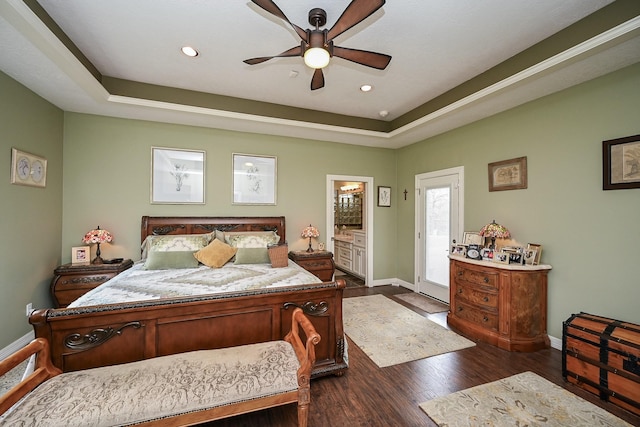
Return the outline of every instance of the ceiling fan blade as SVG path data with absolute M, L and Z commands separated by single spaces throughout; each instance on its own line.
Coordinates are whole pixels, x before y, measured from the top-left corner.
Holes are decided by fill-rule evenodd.
M 321 88 L 324 87 L 324 78 L 323 74 L 322 69 L 315 69 L 312 79 L 311 84 L 311 90 L 316 90 Z
M 385 0 L 353 0 L 347 7 L 331 29 L 328 31 L 327 38 L 328 40 L 332 40 L 339 35 L 361 22 L 380 8 L 385 4 Z
M 250 0 L 255 4 L 261 8 L 275 16 L 280 18 L 285 21 L 294 29 L 301 39 L 307 41 L 307 35 L 305 30 L 298 26 L 292 23 L 275 3 L 271 0 Z
M 336 46 L 333 46 L 333 56 L 342 58 L 362 65 L 382 70 L 387 67 L 392 58 L 391 56 L 384 54 L 362 50 L 353 49 Z
M 249 65 L 254 65 L 262 63 L 274 58 L 281 57 L 289 57 L 302 56 L 302 49 L 301 44 L 279 54 L 274 56 L 260 57 L 253 58 L 242 61 Z

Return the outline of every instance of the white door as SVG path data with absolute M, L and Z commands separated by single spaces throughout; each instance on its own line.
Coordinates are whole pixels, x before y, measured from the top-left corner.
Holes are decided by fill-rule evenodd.
M 463 167 L 416 175 L 416 273 L 416 290 L 445 302 L 449 303 L 449 253 L 453 240 L 459 241 L 463 222 Z

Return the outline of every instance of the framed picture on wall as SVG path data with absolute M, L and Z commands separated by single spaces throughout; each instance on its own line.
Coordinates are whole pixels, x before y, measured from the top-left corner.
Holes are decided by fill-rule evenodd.
M 39 187 L 46 187 L 47 160 L 44 158 L 12 148 L 11 182 L 13 184 L 25 185 Z
M 528 185 L 527 178 L 527 157 L 521 157 L 492 163 L 490 162 L 488 166 L 489 192 L 519 189 L 526 189 Z
M 205 151 L 169 148 L 152 147 L 151 160 L 151 204 L 205 204 Z
M 277 185 L 277 158 L 273 156 L 265 156 L 233 153 L 233 204 L 252 205 L 276 205 Z
M 640 134 L 635 136 L 603 141 L 603 190 L 610 190 L 640 188 Z
M 381 207 L 390 207 L 391 205 L 391 187 L 383 186 L 378 186 L 378 200 L 377 205 Z

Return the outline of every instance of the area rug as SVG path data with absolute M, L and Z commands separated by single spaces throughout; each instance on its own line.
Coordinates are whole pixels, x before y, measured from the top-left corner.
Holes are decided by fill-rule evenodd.
M 501 380 L 467 389 L 422 403 L 420 407 L 429 417 L 441 427 L 482 426 L 568 426 L 574 427 L 611 426 L 632 426 L 610 413 L 531 372 L 525 372 Z
M 359 297 L 345 298 L 343 302 L 344 331 L 364 353 L 379 367 L 385 367 L 410 361 L 472 347 L 475 343 L 433 322 L 383 295 L 372 295 Z
M 436 300 L 422 295 L 418 293 L 412 292 L 414 293 L 399 294 L 394 297 L 404 301 L 421 309 L 422 310 L 432 314 L 437 313 L 444 312 L 449 310 L 449 306 Z

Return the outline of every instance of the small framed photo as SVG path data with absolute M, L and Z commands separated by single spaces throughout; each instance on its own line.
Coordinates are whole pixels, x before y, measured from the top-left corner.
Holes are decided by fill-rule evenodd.
M 493 262 L 503 264 L 508 264 L 509 262 L 509 253 L 502 251 L 495 251 L 494 254 L 493 258 Z
M 528 243 L 526 250 L 532 250 L 536 251 L 534 259 L 532 265 L 538 265 L 540 264 L 542 249 L 542 245 L 534 243 Z
M 382 186 L 378 186 L 378 200 L 377 205 L 380 207 L 390 207 L 391 205 L 391 187 Z
M 277 188 L 277 158 L 273 156 L 264 156 L 233 153 L 233 204 L 244 205 L 276 205 Z
M 603 141 L 603 190 L 610 190 L 640 188 L 640 135 L 633 136 L 605 141 Z
M 452 247 L 452 253 L 453 255 L 457 255 L 462 257 L 466 257 L 467 246 L 463 245 L 456 245 Z
M 483 240 L 484 240 L 482 236 L 480 236 L 479 232 L 464 232 L 463 235 L 463 239 L 462 244 L 465 245 L 477 245 L 482 246 L 483 244 Z
M 11 184 L 15 184 L 39 187 L 46 187 L 47 160 L 41 157 L 12 148 Z
M 73 265 L 90 265 L 90 246 L 81 246 L 79 247 L 72 247 L 71 260 Z
M 528 185 L 527 178 L 527 157 L 521 157 L 492 163 L 488 164 L 489 192 L 519 189 L 526 189 Z
M 482 248 L 480 252 L 482 259 L 486 261 L 492 261 L 494 257 L 494 250 L 490 248 Z
M 318 250 L 320 251 L 324 251 L 325 249 L 325 243 L 323 242 L 319 242 L 318 245 Z
M 151 204 L 205 204 L 205 151 L 152 147 L 151 164 Z
M 534 265 L 537 252 L 537 250 L 528 248 L 523 251 L 524 263 L 526 265 Z

